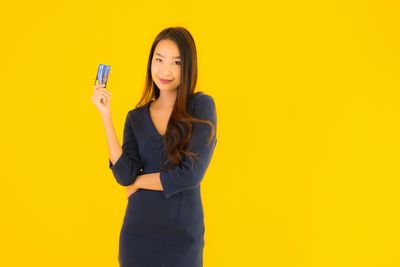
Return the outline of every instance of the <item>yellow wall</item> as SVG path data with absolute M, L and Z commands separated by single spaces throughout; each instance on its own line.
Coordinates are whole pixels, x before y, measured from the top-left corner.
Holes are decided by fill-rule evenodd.
M 126 204 L 124 189 L 116 183 L 108 167 L 108 154 L 104 132 L 98 112 L 90 100 L 97 64 L 103 63 L 112 65 L 108 87 L 113 92 L 112 109 L 116 130 L 121 141 L 125 115 L 138 101 L 143 87 L 147 60 L 151 43 L 158 32 L 169 26 L 185 26 L 191 31 L 197 44 L 199 59 L 199 90 L 211 94 L 216 101 L 218 118 L 218 144 L 210 167 L 202 183 L 202 191 L 206 225 L 204 267 L 241 266 L 363 266 L 400 266 L 399 196 L 400 62 L 400 7 L 397 1 L 154 1 L 73 1 L 9 1 L 0 8 L 0 92 L 1 135 L 0 202 L 0 266 L 117 266 L 118 238 Z

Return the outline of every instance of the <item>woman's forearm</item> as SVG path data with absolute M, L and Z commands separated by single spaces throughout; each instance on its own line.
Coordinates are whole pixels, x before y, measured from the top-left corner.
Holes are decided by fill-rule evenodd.
M 110 160 L 113 164 L 118 160 L 122 153 L 122 149 L 118 140 L 112 120 L 112 118 L 111 113 L 110 115 L 102 116 L 103 125 L 105 130 L 108 147 Z
M 139 188 L 151 190 L 163 191 L 163 188 L 160 179 L 160 173 L 158 172 L 156 173 L 147 173 L 149 174 L 138 175 L 135 181 L 131 186 L 133 186 L 137 188 Z

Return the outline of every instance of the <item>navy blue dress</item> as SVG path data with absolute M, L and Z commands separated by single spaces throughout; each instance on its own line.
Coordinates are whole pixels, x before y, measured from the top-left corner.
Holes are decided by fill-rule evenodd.
M 119 254 L 118 259 L 121 267 L 199 267 L 203 266 L 204 235 L 205 231 L 203 209 L 200 191 L 200 184 L 208 167 L 217 141 L 215 134 L 211 143 L 207 147 L 210 128 L 206 123 L 194 123 L 192 135 L 188 148 L 192 151 L 198 153 L 199 161 L 193 166 L 191 160 L 185 157 L 180 165 L 169 171 L 160 171 L 161 162 L 166 158 L 165 146 L 163 142 L 165 136 L 158 133 L 150 116 L 149 103 L 129 111 L 126 117 L 123 136 L 122 154 L 113 166 L 109 158 L 109 166 L 117 182 L 121 185 L 126 186 L 132 184 L 138 175 L 149 173 L 159 172 L 163 191 L 140 189 L 129 197 L 119 239 Z M 187 104 L 188 111 L 193 117 L 210 120 L 216 126 L 216 110 L 213 98 L 200 91 L 189 96 Z

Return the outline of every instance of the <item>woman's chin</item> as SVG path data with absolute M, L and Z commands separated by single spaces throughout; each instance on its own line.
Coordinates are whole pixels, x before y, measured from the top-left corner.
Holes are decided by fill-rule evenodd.
M 162 84 L 158 85 L 157 83 L 157 87 L 162 91 L 172 91 L 177 90 L 178 87 L 173 86 L 169 85 Z

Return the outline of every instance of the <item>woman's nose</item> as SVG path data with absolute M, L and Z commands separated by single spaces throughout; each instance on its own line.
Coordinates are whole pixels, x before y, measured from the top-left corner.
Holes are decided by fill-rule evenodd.
M 171 76 L 171 73 L 169 71 L 165 71 L 163 72 L 165 76 Z

